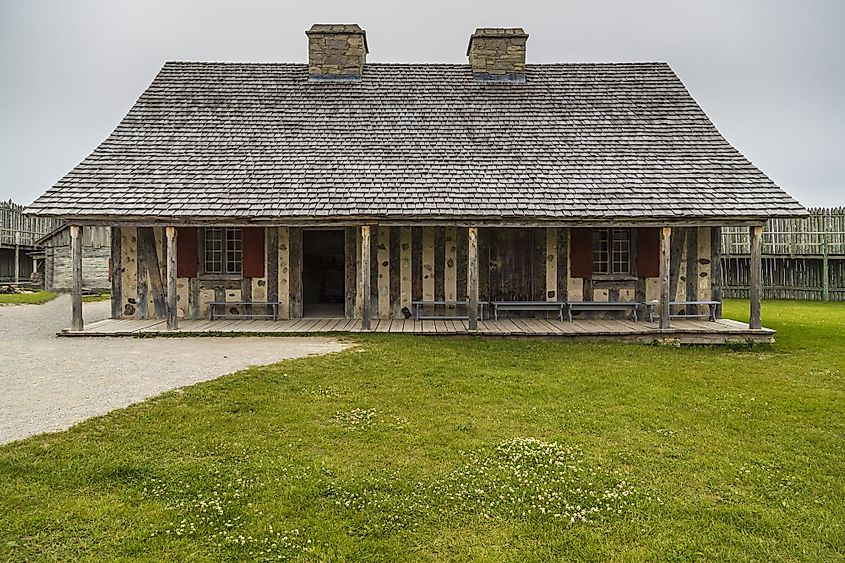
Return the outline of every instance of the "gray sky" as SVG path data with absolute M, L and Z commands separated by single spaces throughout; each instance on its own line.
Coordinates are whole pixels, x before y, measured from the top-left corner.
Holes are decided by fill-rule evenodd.
M 845 0 L 562 0 L 545 2 L 529 0 L 427 0 L 423 2 L 348 0 L 273 1 L 151 0 L 0 0 L 0 198 L 29 203 L 75 165 L 110 133 L 166 60 L 257 61 L 305 62 L 307 29 L 313 23 L 358 23 L 367 31 L 370 62 L 464 62 L 467 39 L 475 27 L 524 27 L 529 34 L 528 62 L 668 61 L 726 138 L 771 178 L 807 206 L 845 205 L 845 102 Z

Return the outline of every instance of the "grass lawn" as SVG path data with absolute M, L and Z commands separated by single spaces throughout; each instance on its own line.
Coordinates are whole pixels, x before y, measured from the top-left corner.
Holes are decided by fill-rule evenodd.
M 6 305 L 27 304 L 40 304 L 48 302 L 57 297 L 57 293 L 49 291 L 40 290 L 32 293 L 12 294 L 0 294 L 0 306 Z
M 105 293 L 96 294 L 88 295 L 82 295 L 82 302 L 93 302 L 106 301 L 111 299 L 111 294 L 107 292 Z
M 780 331 L 774 347 L 671 347 L 524 340 L 444 339 L 396 335 L 356 336 L 359 346 L 345 352 L 255 368 L 181 390 L 79 425 L 66 432 L 37 437 L 0 448 L 0 559 L 121 560 L 256 560 L 282 558 L 313 560 L 671 560 L 842 560 L 845 555 L 845 304 L 764 303 L 764 324 Z M 734 301 L 725 305 L 726 317 L 743 318 L 748 305 Z

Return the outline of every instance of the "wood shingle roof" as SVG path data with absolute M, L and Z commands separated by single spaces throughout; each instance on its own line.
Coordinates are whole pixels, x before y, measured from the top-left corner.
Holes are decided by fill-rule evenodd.
M 605 219 L 759 218 L 804 214 L 803 208 L 737 151 L 719 133 L 670 68 L 665 63 L 559 64 L 528 65 L 525 83 L 487 83 L 474 80 L 468 64 L 366 64 L 361 81 L 309 81 L 306 64 L 167 62 L 114 132 L 83 161 L 29 207 L 32 213 L 64 216 L 192 219 L 375 218 L 590 220 Z

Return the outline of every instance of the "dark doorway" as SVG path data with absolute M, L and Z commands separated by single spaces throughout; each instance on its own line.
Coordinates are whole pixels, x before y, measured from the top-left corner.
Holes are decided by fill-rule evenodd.
M 343 230 L 304 230 L 303 235 L 303 268 L 302 272 L 303 290 L 303 317 L 343 317 L 345 313 L 345 268 L 345 234 Z

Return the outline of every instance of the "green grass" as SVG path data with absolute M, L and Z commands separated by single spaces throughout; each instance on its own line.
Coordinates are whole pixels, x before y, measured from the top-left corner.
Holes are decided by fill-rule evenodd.
M 689 347 L 572 343 L 531 340 L 442 339 L 395 335 L 362 336 L 348 352 L 254 368 L 163 396 L 79 425 L 66 432 L 37 437 L 0 448 L 0 560 L 248 560 L 277 558 L 354 561 L 485 560 L 493 561 L 600 560 L 843 560 L 845 546 L 845 304 L 764 303 L 764 324 L 780 331 L 774 347 Z M 745 316 L 747 304 L 732 302 L 725 305 L 726 316 Z
M 57 293 L 49 291 L 40 290 L 32 293 L 12 294 L 0 294 L 0 306 L 5 305 L 30 304 L 40 304 L 48 302 L 57 297 Z
M 107 292 L 105 293 L 96 294 L 88 295 L 82 295 L 82 302 L 92 302 L 107 301 L 111 299 L 111 294 Z

